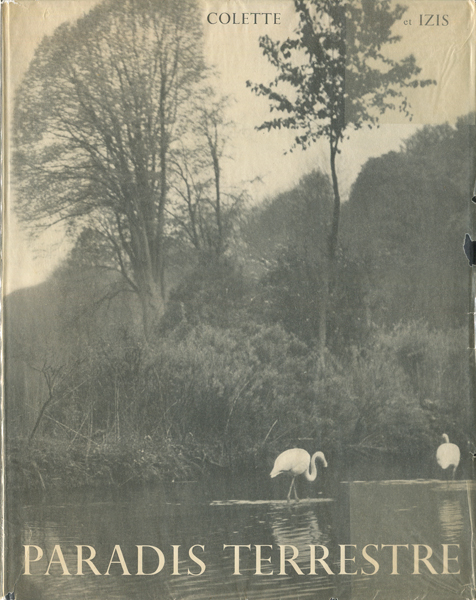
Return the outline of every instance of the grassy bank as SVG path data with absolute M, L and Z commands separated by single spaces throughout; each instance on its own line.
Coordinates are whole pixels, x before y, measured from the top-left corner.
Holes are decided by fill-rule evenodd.
M 137 440 L 132 439 L 106 442 L 86 445 L 69 444 L 62 440 L 43 439 L 39 438 L 33 447 L 17 445 L 11 448 L 8 454 L 7 483 L 10 489 L 25 490 L 71 489 L 85 487 L 121 487 L 127 485 L 138 485 L 160 481 L 186 480 L 200 476 L 207 468 L 209 461 L 206 451 L 200 450 L 193 444 L 179 445 L 169 442 L 158 443 L 148 438 Z

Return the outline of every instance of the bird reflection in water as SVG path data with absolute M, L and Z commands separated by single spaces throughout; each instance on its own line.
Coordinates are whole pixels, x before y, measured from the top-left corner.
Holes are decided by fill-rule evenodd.
M 296 563 L 302 567 L 309 567 L 311 558 L 310 554 L 311 550 L 310 547 L 314 545 L 319 545 L 326 546 L 329 540 L 329 536 L 321 530 L 315 510 L 317 509 L 294 505 L 292 509 L 285 507 L 276 507 L 270 510 L 269 516 L 273 537 L 277 544 L 282 546 L 286 545 L 295 547 L 299 553 L 296 559 Z
M 461 539 L 464 526 L 463 509 L 460 498 L 451 499 L 447 498 L 442 500 L 438 505 L 438 514 L 445 543 L 458 543 Z

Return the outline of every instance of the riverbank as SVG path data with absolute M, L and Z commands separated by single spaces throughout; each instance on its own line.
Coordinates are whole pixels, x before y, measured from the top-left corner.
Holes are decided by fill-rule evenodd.
M 6 474 L 8 488 L 19 490 L 31 490 L 72 489 L 86 487 L 122 487 L 126 485 L 138 485 L 162 481 L 172 481 L 189 480 L 203 474 L 210 462 L 207 451 L 192 444 L 179 445 L 170 441 L 157 442 L 149 438 L 138 440 L 129 438 L 128 440 L 114 440 L 101 443 L 77 444 L 71 445 L 62 440 L 42 439 L 35 440 L 34 446 L 17 444 L 8 450 Z

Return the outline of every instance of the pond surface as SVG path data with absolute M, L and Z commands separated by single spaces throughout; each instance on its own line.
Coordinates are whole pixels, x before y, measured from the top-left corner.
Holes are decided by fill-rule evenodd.
M 287 504 L 285 484 L 259 491 L 237 481 L 233 485 L 181 483 L 118 492 L 92 490 L 26 500 L 17 504 L 9 523 L 8 563 L 9 589 L 15 584 L 16 600 L 72 600 L 95 599 L 206 600 L 219 599 L 248 600 L 330 600 L 433 600 L 472 599 L 470 512 L 475 513 L 475 483 L 414 480 L 337 483 L 331 493 Z M 23 545 L 38 546 L 30 551 L 30 576 L 25 574 Z M 82 575 L 78 575 L 78 545 L 92 547 L 82 549 Z M 317 495 L 301 483 L 300 494 Z M 137 546 L 144 546 L 140 563 Z M 88 565 L 91 548 L 97 553 Z M 44 554 L 38 561 L 38 548 Z

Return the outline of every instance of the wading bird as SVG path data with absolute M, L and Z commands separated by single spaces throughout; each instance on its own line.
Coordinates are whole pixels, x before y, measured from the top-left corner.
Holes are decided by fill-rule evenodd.
M 453 479 L 455 476 L 455 471 L 459 464 L 460 460 L 460 451 L 459 447 L 455 444 L 449 442 L 448 436 L 446 433 L 441 436 L 444 440 L 444 443 L 439 446 L 436 453 L 436 458 L 439 466 L 444 470 L 451 466 L 453 467 Z
M 304 474 L 307 480 L 313 482 L 317 476 L 316 459 L 320 460 L 325 468 L 327 464 L 324 454 L 319 451 L 313 454 L 312 459 L 306 450 L 298 448 L 294 448 L 285 451 L 278 456 L 275 461 L 274 466 L 269 476 L 273 478 L 282 473 L 289 473 L 292 477 L 292 482 L 287 497 L 288 501 L 290 501 L 291 492 L 294 486 L 294 492 L 296 500 L 299 500 L 296 490 L 295 483 L 295 478 L 299 475 Z

